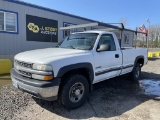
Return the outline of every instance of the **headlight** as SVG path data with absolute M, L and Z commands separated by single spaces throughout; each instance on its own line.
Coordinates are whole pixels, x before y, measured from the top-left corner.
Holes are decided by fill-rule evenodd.
M 32 68 L 36 70 L 45 71 L 52 71 L 53 69 L 51 65 L 47 65 L 37 64 L 33 64 Z

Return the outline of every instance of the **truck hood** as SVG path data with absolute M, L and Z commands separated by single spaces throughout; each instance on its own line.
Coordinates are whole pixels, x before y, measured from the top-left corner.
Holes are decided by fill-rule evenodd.
M 28 51 L 20 53 L 15 56 L 15 59 L 21 61 L 32 63 L 43 63 L 41 64 L 49 63 L 55 60 L 61 59 L 65 57 L 66 58 L 68 57 L 84 55 L 87 52 L 84 50 L 69 49 L 61 48 L 47 48 L 45 49 L 40 49 Z

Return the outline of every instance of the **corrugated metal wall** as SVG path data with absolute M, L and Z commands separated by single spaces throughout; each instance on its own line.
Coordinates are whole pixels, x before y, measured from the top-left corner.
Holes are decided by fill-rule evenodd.
M 58 22 L 58 27 L 62 27 L 64 22 L 70 22 L 68 23 L 78 24 L 89 23 L 90 21 L 85 20 L 72 17 L 56 13 L 40 9 L 28 6 L 22 5 L 15 3 L 4 1 L 0 0 L 0 9 L 10 11 L 19 13 L 18 14 L 18 26 L 19 32 L 18 34 L 2 33 L 0 31 L 0 58 L 8 58 L 13 59 L 13 56 L 18 53 L 21 52 L 29 50 L 43 48 L 52 47 L 56 45 L 58 43 L 47 42 L 43 42 L 27 41 L 26 38 L 26 14 L 40 17 L 57 20 Z M 58 31 L 58 39 L 60 42 L 63 38 L 63 31 Z

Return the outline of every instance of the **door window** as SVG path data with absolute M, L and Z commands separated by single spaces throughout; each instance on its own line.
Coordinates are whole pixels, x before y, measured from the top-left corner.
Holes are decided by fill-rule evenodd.
M 100 45 L 104 44 L 108 44 L 110 47 L 110 51 L 115 51 L 116 49 L 116 48 L 113 36 L 110 34 L 105 34 L 101 35 L 97 49 L 99 49 Z

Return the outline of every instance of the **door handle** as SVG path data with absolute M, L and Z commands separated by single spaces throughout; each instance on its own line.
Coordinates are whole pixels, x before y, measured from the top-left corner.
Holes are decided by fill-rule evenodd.
M 115 54 L 115 58 L 119 58 L 119 54 Z

